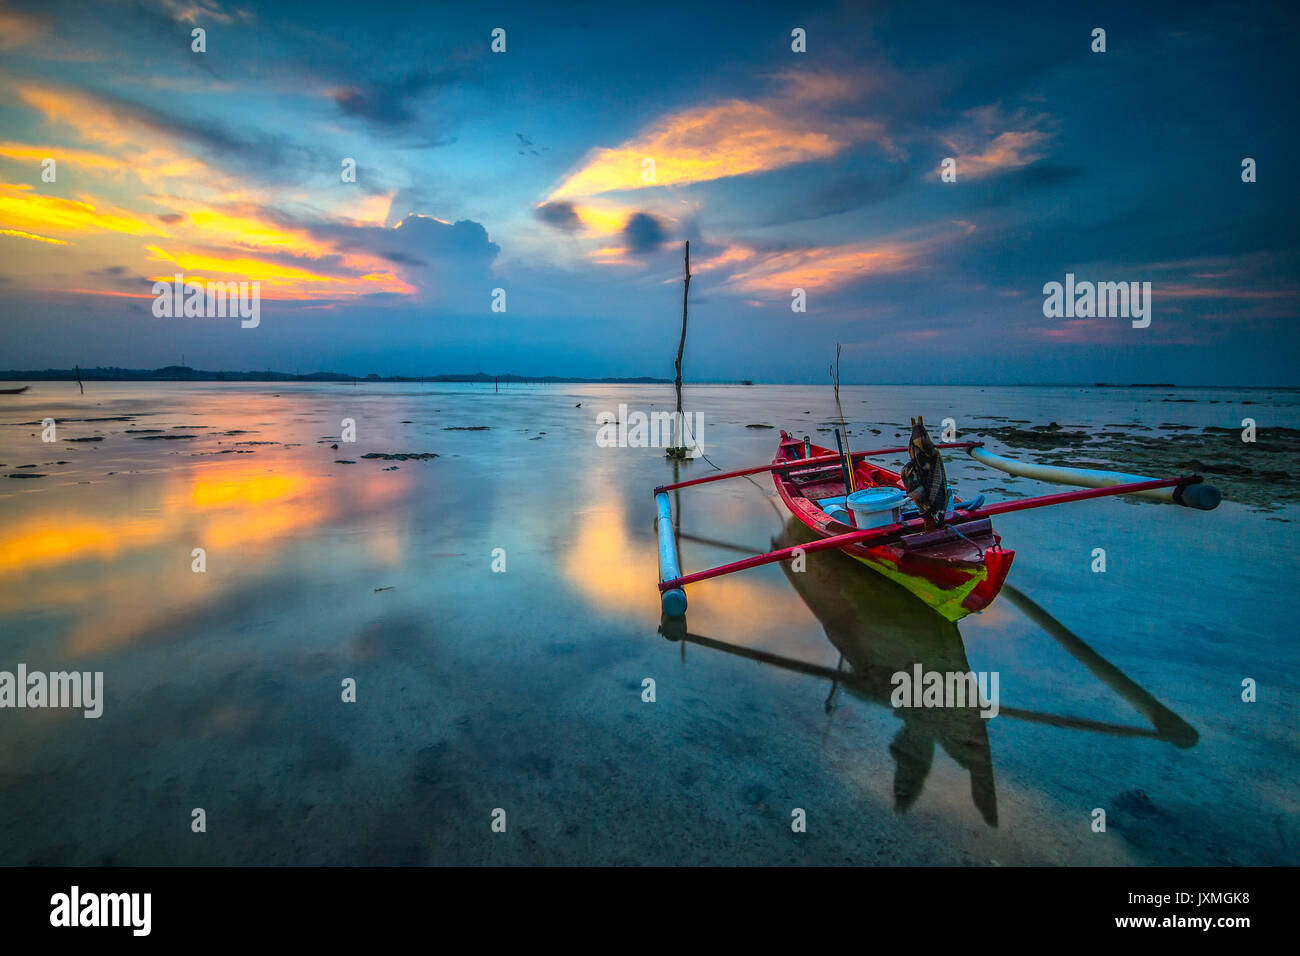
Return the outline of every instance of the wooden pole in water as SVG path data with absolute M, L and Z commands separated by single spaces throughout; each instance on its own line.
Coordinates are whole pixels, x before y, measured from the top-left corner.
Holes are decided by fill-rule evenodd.
M 845 479 L 846 495 L 857 491 L 851 452 L 848 439 L 847 427 L 840 399 L 840 384 L 839 365 L 842 346 L 837 342 L 836 351 L 836 361 L 832 371 L 832 377 L 834 394 L 841 425 L 843 429 L 843 445 L 840 450 L 845 462 Z M 837 445 L 839 442 L 839 435 L 837 431 Z
M 681 334 L 675 364 L 676 419 L 675 428 L 679 442 L 684 441 L 682 405 L 682 362 L 687 330 L 688 304 L 689 286 L 691 275 L 689 268 L 689 240 L 686 240 L 684 253 L 685 273 L 683 300 L 683 316 Z M 675 445 L 668 453 L 675 458 L 685 457 L 685 449 L 683 445 Z
M 79 366 L 74 366 L 76 373 L 78 384 L 80 389 L 80 393 L 84 395 L 84 385 L 80 377 L 79 370 Z

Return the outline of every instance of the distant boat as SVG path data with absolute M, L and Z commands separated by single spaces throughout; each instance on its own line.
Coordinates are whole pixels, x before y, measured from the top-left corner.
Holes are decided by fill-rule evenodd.
M 14 388 L 0 389 L 0 394 L 20 394 L 26 392 L 31 386 L 25 385 L 20 387 Z

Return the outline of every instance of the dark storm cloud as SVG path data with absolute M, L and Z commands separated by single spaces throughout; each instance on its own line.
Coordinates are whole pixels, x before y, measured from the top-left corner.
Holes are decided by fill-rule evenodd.
M 1049 189 L 1073 183 L 1086 175 L 1087 171 L 1084 167 L 1058 164 L 1035 163 L 1024 167 L 994 172 L 985 179 L 973 184 L 971 208 L 1009 206 L 1021 203 L 1029 193 L 1037 189 Z
M 442 69 L 413 71 L 397 77 L 371 81 L 361 86 L 341 88 L 333 93 L 333 100 L 345 115 L 361 119 L 380 126 L 401 127 L 415 122 L 417 118 L 416 106 L 423 94 L 453 85 L 466 79 L 465 71 L 454 66 Z
M 566 231 L 574 231 L 579 227 L 580 221 L 573 204 L 567 201 L 560 200 L 541 205 L 536 209 L 535 214 L 538 219 L 556 228 Z
M 396 264 L 418 267 L 422 267 L 428 264 L 426 261 L 399 251 L 381 251 L 379 254 L 384 258 Z
M 1068 182 L 1083 176 L 1087 171 L 1083 167 L 1057 164 L 1037 163 L 1015 171 L 1007 178 L 1025 186 L 1042 186 L 1055 185 Z
M 631 252 L 638 254 L 653 252 L 667 240 L 667 234 L 664 226 L 659 219 L 647 212 L 638 212 L 630 216 L 622 232 L 623 238 Z
M 95 280 L 98 286 L 121 290 L 136 290 L 140 287 L 151 284 L 149 279 L 145 276 L 133 273 L 128 267 L 119 265 L 83 271 L 83 275 Z
M 877 174 L 852 174 L 843 176 L 805 196 L 792 200 L 760 224 L 771 225 L 811 220 L 844 213 L 876 203 L 902 193 L 911 178 L 911 170 L 907 167 L 899 166 Z
M 449 224 L 428 216 L 412 214 L 407 216 L 394 228 L 382 230 L 387 248 L 379 250 L 385 254 L 392 253 L 427 256 L 440 259 L 472 260 L 487 266 L 500 251 L 499 246 L 490 240 L 486 228 L 480 223 L 470 220 L 462 220 Z M 377 230 L 366 230 L 372 234 Z

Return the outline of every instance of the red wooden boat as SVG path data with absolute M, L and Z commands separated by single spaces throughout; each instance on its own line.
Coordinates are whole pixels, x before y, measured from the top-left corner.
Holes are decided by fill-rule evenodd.
M 840 550 L 911 592 L 948 620 L 955 621 L 987 607 L 999 593 L 1013 560 L 1015 552 L 1001 547 L 1001 538 L 993 530 L 991 520 L 984 518 L 962 524 L 960 530 L 950 526 L 927 532 L 922 530 L 884 541 L 846 544 Z M 822 538 L 860 531 L 842 506 L 846 493 L 843 470 L 822 465 L 802 471 L 796 468 L 772 471 L 775 488 L 794 517 Z M 854 462 L 857 489 L 886 488 L 903 490 L 902 475 L 862 459 Z M 773 466 L 810 457 L 837 456 L 834 450 L 804 443 L 783 431 Z M 963 511 L 960 501 L 954 499 L 954 511 Z
M 799 558 L 816 551 L 839 549 L 908 590 L 952 622 L 988 606 L 1001 590 L 1015 553 L 1003 547 L 989 520 L 997 515 L 1118 495 L 1128 495 L 1209 511 L 1218 506 L 1221 495 L 1197 474 L 1161 479 L 1115 472 L 1017 462 L 986 451 L 982 442 L 936 443 L 935 449 L 964 449 L 981 464 L 1037 480 L 1085 486 L 1081 490 L 986 504 L 982 495 L 971 501 L 952 500 L 942 527 L 930 530 L 901 493 L 902 475 L 866 461 L 868 457 L 909 452 L 907 446 L 859 451 L 849 455 L 796 440 L 784 431 L 773 463 L 679 481 L 655 488 L 661 606 L 668 617 L 682 617 L 687 609 L 686 585 L 759 566 Z M 818 536 L 813 541 L 760 554 L 721 566 L 684 574 L 680 568 L 669 491 L 760 473 L 772 473 L 778 493 L 794 516 Z M 882 501 L 880 509 L 860 499 L 849 503 L 862 514 L 849 515 L 844 494 L 851 462 L 859 495 L 894 498 L 894 506 Z

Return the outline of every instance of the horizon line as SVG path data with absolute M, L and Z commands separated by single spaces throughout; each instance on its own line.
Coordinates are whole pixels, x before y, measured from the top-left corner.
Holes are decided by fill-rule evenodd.
M 0 371 L 0 382 L 78 381 L 78 372 L 82 379 L 93 381 L 225 381 L 219 376 L 230 376 L 231 381 L 295 383 L 345 382 L 400 383 L 440 382 L 450 384 L 476 381 L 548 384 L 587 384 L 672 385 L 674 380 L 644 375 L 608 376 L 576 376 L 548 374 L 526 375 L 513 372 L 437 373 L 413 375 L 358 375 L 331 371 L 297 372 L 291 373 L 272 370 L 211 370 L 175 365 L 149 369 L 133 369 L 115 366 L 97 366 L 84 369 L 11 369 Z M 1007 383 L 966 381 L 960 382 L 927 381 L 923 382 L 878 381 L 841 383 L 847 387 L 1061 387 L 1139 389 L 1300 390 L 1300 385 L 1263 385 L 1093 382 L 1077 381 L 1038 382 L 1026 381 Z M 711 379 L 683 380 L 683 385 L 755 387 L 762 386 L 815 386 L 819 383 L 803 381 L 765 381 L 715 378 Z

